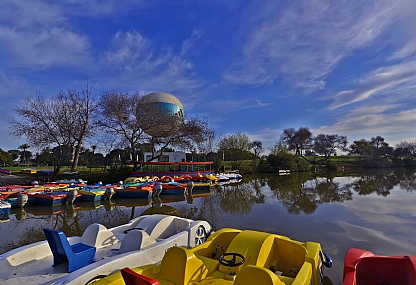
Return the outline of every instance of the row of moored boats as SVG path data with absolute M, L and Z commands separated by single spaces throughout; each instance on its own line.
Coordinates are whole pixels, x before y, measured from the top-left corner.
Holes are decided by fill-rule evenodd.
M 208 190 L 214 185 L 223 183 L 238 182 L 241 180 L 241 175 L 236 176 L 232 176 L 225 174 L 214 175 L 210 174 L 203 175 L 199 174 L 194 175 L 176 176 L 148 177 L 129 177 L 124 181 L 114 184 L 110 184 L 104 185 L 100 183 L 89 185 L 81 179 L 65 180 L 59 180 L 55 182 L 39 185 L 35 180 L 31 186 L 13 185 L 0 186 L 0 207 L 3 211 L 15 207 L 23 207 L 27 205 L 39 205 L 54 206 L 62 204 L 69 204 L 80 201 L 94 201 L 115 198 L 148 198 L 157 195 L 183 195 L 191 191 Z

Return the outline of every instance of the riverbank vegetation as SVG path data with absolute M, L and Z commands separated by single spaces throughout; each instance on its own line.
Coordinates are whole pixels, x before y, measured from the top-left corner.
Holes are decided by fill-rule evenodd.
M 91 177 L 93 173 L 112 178 L 112 182 L 138 168 L 140 161 L 144 161 L 144 152 L 152 152 L 152 160 L 169 151 L 182 151 L 186 153 L 186 161 L 214 161 L 214 171 L 238 170 L 242 173 L 292 171 L 320 171 L 365 168 L 416 167 L 416 141 L 403 141 L 393 147 L 380 136 L 348 142 L 347 136 L 336 134 L 314 134 L 306 127 L 284 129 L 281 135 L 272 146 L 265 148 L 260 140 L 251 140 L 247 133 L 239 132 L 218 137 L 206 119 L 188 116 L 182 117 L 166 114 L 156 106 L 142 103 L 143 94 L 123 92 L 119 90 L 105 90 L 96 98 L 87 84 L 85 89 L 80 92 L 69 90 L 47 100 L 38 95 L 26 97 L 23 104 L 15 109 L 16 116 L 9 119 L 11 134 L 27 141 L 16 149 L 7 151 L 0 149 L 0 162 L 2 167 L 18 166 L 23 167 L 43 167 L 53 170 L 50 178 L 54 180 L 61 177 L 61 173 L 70 172 L 82 173 Z

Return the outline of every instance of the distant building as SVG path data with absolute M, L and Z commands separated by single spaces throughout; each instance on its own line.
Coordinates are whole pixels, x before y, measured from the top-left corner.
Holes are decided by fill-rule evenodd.
M 184 162 L 186 161 L 186 157 L 185 152 L 162 152 L 162 155 L 157 159 L 151 160 L 154 162 Z M 144 155 L 144 160 L 145 162 L 150 161 L 150 160 L 152 157 L 152 153 L 150 152 L 145 152 Z M 160 153 L 155 153 L 155 157 L 156 156 Z

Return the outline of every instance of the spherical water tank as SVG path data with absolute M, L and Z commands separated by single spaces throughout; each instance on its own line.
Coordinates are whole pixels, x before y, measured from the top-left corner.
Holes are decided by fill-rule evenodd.
M 140 120 L 141 126 L 145 133 L 155 137 L 166 137 L 174 134 L 178 132 L 184 121 L 184 111 L 182 103 L 174 95 L 163 92 L 154 92 L 146 95 L 141 99 L 138 107 L 140 116 Z

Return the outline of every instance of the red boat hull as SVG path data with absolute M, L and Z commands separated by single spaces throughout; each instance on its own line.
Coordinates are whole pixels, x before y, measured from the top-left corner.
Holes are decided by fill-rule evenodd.
M 343 281 L 343 285 L 361 285 L 359 284 L 374 285 L 386 284 L 393 285 L 412 285 L 416 284 L 416 256 L 386 256 L 376 255 L 369 251 L 355 248 L 350 248 L 347 253 L 344 262 Z

